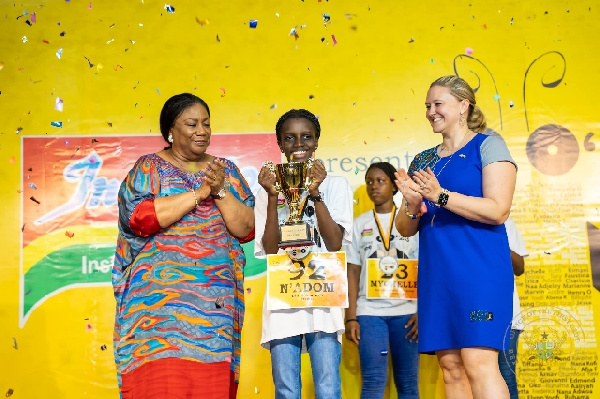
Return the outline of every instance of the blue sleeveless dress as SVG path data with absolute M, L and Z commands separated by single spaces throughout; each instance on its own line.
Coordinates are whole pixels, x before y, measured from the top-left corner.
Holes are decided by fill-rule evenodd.
M 419 288 L 419 307 L 418 312 L 419 334 L 419 352 L 430 353 L 440 350 L 473 347 L 486 347 L 502 350 L 504 334 L 510 330 L 512 314 L 513 277 L 508 240 L 504 225 L 491 225 L 468 220 L 426 200 L 427 212 L 420 218 L 419 231 L 420 239 L 418 284 Z M 472 140 L 450 157 L 439 158 L 435 147 L 417 155 L 409 167 L 409 173 L 431 166 L 443 188 L 470 196 L 482 197 L 482 168 L 481 145 L 489 136 L 478 133 Z

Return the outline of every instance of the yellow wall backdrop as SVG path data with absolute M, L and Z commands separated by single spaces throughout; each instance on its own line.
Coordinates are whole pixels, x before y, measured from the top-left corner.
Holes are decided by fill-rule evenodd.
M 439 143 L 424 117 L 424 100 L 429 83 L 439 76 L 457 73 L 478 88 L 477 98 L 492 127 L 504 136 L 519 167 L 512 214 L 530 252 L 525 274 L 517 279 L 527 327 L 520 339 L 517 373 L 522 396 L 533 395 L 591 398 L 600 396 L 597 343 L 600 305 L 600 146 L 597 98 L 600 88 L 599 1 L 468 1 L 424 2 L 337 0 L 242 1 L 238 0 L 206 2 L 175 0 L 169 13 L 162 1 L 59 0 L 10 2 L 0 1 L 0 192 L 3 227 L 0 275 L 0 396 L 19 398 L 118 398 L 111 346 L 114 304 L 111 287 L 105 285 L 63 290 L 37 307 L 22 326 L 20 316 L 23 208 L 28 185 L 21 145 L 23 136 L 99 137 L 159 132 L 158 116 L 163 103 L 173 94 L 192 91 L 210 104 L 214 134 L 272 132 L 279 116 L 290 108 L 307 108 L 319 116 L 322 127 L 318 156 L 324 160 L 330 173 L 346 176 L 357 191 L 355 215 L 370 209 L 362 185 L 365 167 L 377 156 L 405 168 L 417 152 Z M 247 279 L 247 309 L 243 340 L 240 398 L 273 398 L 269 353 L 259 346 L 261 305 L 266 279 L 259 273 Z M 345 340 L 342 362 L 344 398 L 359 398 L 360 378 L 357 349 Z M 435 359 L 422 355 L 421 390 L 423 398 L 443 398 L 443 388 Z M 313 397 L 309 367 L 304 368 L 304 398 Z M 46 187 L 39 198 L 53 197 L 52 187 Z M 394 388 L 388 385 L 389 397 L 395 398 Z M 57 97 L 62 100 L 62 111 L 56 108 Z

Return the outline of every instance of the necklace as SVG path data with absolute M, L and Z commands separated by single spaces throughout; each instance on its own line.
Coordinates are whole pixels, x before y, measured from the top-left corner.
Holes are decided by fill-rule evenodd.
M 454 147 L 457 148 L 452 152 L 448 158 L 448 159 L 441 169 L 435 174 L 436 178 L 439 177 L 439 176 L 444 169 L 450 162 L 452 160 L 453 156 L 456 152 L 462 148 L 466 141 L 466 140 L 470 135 L 471 131 L 469 129 L 465 134 L 462 141 L 461 142 L 458 147 Z M 430 207 L 435 207 L 435 205 L 432 201 L 428 200 L 426 201 L 429 203 Z M 443 146 L 444 145 L 440 145 L 441 151 L 439 152 L 446 150 Z M 433 217 L 432 219 L 432 224 L 433 222 Z M 440 159 L 441 161 L 441 156 Z
M 456 149 L 452 152 L 449 151 L 451 150 L 446 148 L 442 145 L 444 144 L 440 144 L 440 153 L 442 153 L 444 151 L 446 151 L 450 153 L 450 155 L 452 155 L 461 148 L 464 144 L 468 136 L 470 135 L 471 131 L 469 130 L 467 130 L 464 135 L 462 140 L 458 147 L 453 147 Z
M 457 148 L 452 152 L 451 152 L 447 162 L 446 162 L 440 170 L 436 173 L 436 177 L 438 177 L 451 160 L 453 156 L 458 150 L 462 148 L 471 132 L 469 129 L 465 134 L 462 141 L 461 142 L 458 147 L 454 147 Z M 440 145 L 441 150 L 440 152 L 444 151 L 448 151 L 449 152 L 451 150 L 447 150 L 443 145 Z M 441 156 L 440 159 L 441 161 Z

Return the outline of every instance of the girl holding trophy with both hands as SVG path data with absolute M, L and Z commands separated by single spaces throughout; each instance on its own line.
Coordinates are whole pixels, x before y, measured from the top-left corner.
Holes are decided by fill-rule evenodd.
M 316 399 L 341 398 L 341 383 L 339 369 L 341 358 L 341 342 L 344 331 L 344 307 L 309 307 L 269 310 L 266 296 L 263 307 L 261 346 L 271 351 L 272 372 L 276 399 L 295 399 L 301 397 L 301 367 L 300 356 L 302 352 L 309 352 Z M 263 167 L 257 179 L 262 187 L 257 194 L 255 209 L 256 220 L 255 257 L 264 257 L 268 255 L 299 252 L 340 251 L 343 245 L 349 243 L 352 237 L 353 195 L 348 181 L 342 177 L 329 175 L 321 161 L 314 160 L 308 176 L 310 183 L 302 194 L 301 219 L 314 233 L 311 244 L 302 243 L 302 247 L 283 249 L 281 226 L 285 225 L 290 215 L 290 207 L 278 191 L 277 176 L 267 165 Z M 287 111 L 276 124 L 277 143 L 288 162 L 306 162 L 315 155 L 321 131 L 320 124 L 315 115 L 305 109 Z M 290 279 L 301 277 L 302 272 Z

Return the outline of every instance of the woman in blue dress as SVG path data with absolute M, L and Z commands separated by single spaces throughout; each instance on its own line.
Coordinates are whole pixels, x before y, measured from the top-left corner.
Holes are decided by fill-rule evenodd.
M 486 127 L 485 116 L 476 104 L 473 90 L 464 80 L 456 76 L 445 76 L 431 83 L 426 100 L 426 116 L 434 131 L 442 136 L 442 143 L 416 155 L 408 170 L 398 169 L 396 183 L 403 196 L 403 206 L 395 220 L 398 231 L 404 236 L 411 236 L 419 232 L 419 352 L 424 353 L 435 353 L 443 373 L 447 398 L 509 398 L 508 389 L 498 369 L 498 352 L 502 347 L 504 334 L 511 324 L 513 280 L 507 236 L 503 223 L 508 218 L 516 181 L 516 166 L 504 141 L 499 135 L 482 134 Z

